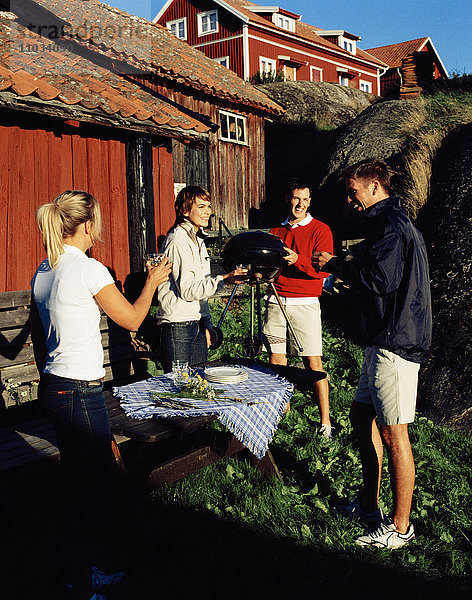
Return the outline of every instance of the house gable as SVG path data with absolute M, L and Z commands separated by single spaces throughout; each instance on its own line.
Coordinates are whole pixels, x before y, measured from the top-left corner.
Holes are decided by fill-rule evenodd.
M 370 53 L 387 63 L 389 68 L 382 77 L 381 82 L 382 95 L 391 96 L 401 95 L 405 97 L 417 95 L 424 89 L 428 89 L 436 80 L 449 78 L 448 73 L 430 37 L 425 37 L 394 44 L 368 49 Z

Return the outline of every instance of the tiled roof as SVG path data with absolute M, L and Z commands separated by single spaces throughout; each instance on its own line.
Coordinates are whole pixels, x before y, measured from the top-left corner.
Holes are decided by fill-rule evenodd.
M 376 57 L 357 47 L 355 56 L 354 56 L 336 44 L 324 38 L 315 32 L 324 30 L 320 28 L 300 21 L 295 21 L 295 34 L 291 34 L 330 50 L 343 54 L 350 59 L 360 59 L 384 67 L 384 63 Z M 261 6 L 244 0 L 225 0 L 225 3 L 235 9 L 246 17 L 252 22 L 279 31 L 285 31 L 271 22 L 250 10 L 251 6 L 259 7 Z
M 211 96 L 246 105 L 274 114 L 281 114 L 284 110 L 264 94 L 237 76 L 234 72 L 220 65 L 186 43 L 178 39 L 164 27 L 111 7 L 97 0 L 36 0 L 36 3 L 72 25 L 70 35 L 81 43 L 86 42 L 112 58 L 122 60 L 136 68 L 148 73 L 152 72 L 165 79 L 171 80 Z
M 402 59 L 412 54 L 416 51 L 419 51 L 428 40 L 428 37 L 422 37 L 417 39 L 395 44 L 388 45 L 369 49 L 368 52 L 384 62 L 391 68 L 398 68 L 402 66 Z
M 0 92 L 10 92 L 18 96 L 38 98 L 44 101 L 63 103 L 64 107 L 71 106 L 81 109 L 101 111 L 104 117 L 113 117 L 115 125 L 117 119 L 122 121 L 124 125 L 129 121 L 136 120 L 152 127 L 157 125 L 161 134 L 164 128 L 170 136 L 175 135 L 188 137 L 209 132 L 209 126 L 183 112 L 176 106 L 144 91 L 140 87 L 109 71 L 77 55 L 62 49 L 33 32 L 29 31 L 15 21 L 13 13 L 0 13 Z M 76 118 L 80 118 L 75 110 Z

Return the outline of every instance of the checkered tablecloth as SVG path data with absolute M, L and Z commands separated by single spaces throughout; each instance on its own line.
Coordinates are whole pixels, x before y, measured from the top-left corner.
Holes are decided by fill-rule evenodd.
M 262 458 L 266 452 L 293 391 L 293 385 L 280 376 L 261 366 L 255 365 L 251 367 L 242 367 L 248 372 L 248 380 L 235 384 L 211 384 L 217 389 L 224 389 L 227 396 L 243 398 L 245 402 L 239 403 L 190 399 L 193 407 L 186 410 L 179 410 L 158 406 L 152 394 L 160 391 L 169 392 L 176 392 L 171 373 L 112 389 L 113 393 L 119 398 L 121 406 L 128 417 L 140 419 L 178 416 L 183 417 L 194 417 L 210 415 L 216 415 L 221 423 L 258 458 Z M 202 376 L 204 369 L 197 369 Z

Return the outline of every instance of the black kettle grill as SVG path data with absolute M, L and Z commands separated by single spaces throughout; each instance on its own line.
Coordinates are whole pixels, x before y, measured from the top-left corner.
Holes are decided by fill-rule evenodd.
M 268 283 L 281 309 L 291 333 L 299 351 L 304 351 L 294 331 L 287 314 L 273 283 L 282 268 L 286 264 L 284 258 L 287 254 L 281 239 L 272 234 L 260 231 L 250 231 L 237 234 L 228 240 L 221 253 L 224 266 L 228 272 L 236 269 L 238 265 L 247 266 L 248 270 L 247 282 L 251 284 L 250 338 L 244 344 L 248 355 L 252 358 L 261 351 L 263 345 L 261 299 L 260 285 L 264 282 Z M 216 328 L 217 340 L 212 346 L 214 349 L 220 346 L 223 340 L 221 325 L 240 284 L 236 284 L 233 289 Z M 258 335 L 254 336 L 255 304 L 257 309 Z M 266 341 L 286 341 L 277 338 Z

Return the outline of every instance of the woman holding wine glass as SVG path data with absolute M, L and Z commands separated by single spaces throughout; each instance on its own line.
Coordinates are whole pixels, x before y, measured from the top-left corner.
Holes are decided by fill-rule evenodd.
M 86 254 L 100 238 L 101 221 L 99 204 L 94 197 L 84 191 L 65 191 L 52 202 L 39 207 L 36 215 L 47 257 L 40 265 L 32 279 L 32 332 L 35 339 L 42 337 L 45 343 L 45 352 L 38 366 L 41 372 L 40 398 L 54 425 L 64 473 L 67 493 L 65 498 L 68 550 L 74 552 L 70 559 L 80 574 L 75 590 L 77 597 L 90 597 L 91 566 L 98 563 L 109 539 L 113 525 L 110 521 L 113 485 L 116 481 L 117 469 L 111 446 L 112 437 L 103 392 L 104 371 L 100 329 L 100 308 L 122 328 L 136 331 L 147 314 L 156 288 L 168 279 L 171 265 L 166 258 L 156 268 L 147 263 L 147 276 L 142 292 L 134 303 L 130 304 L 117 288 L 107 268 Z

